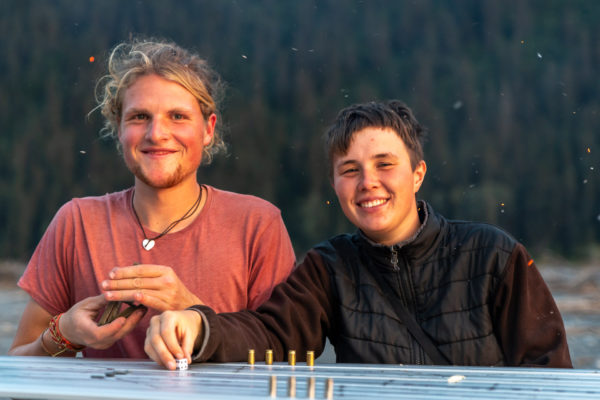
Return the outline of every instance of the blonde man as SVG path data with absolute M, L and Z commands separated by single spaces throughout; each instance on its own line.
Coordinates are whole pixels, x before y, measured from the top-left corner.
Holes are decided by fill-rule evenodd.
M 108 65 L 109 73 L 100 82 L 99 108 L 106 119 L 105 134 L 115 138 L 126 165 L 134 176 L 134 186 L 126 190 L 97 197 L 73 199 L 59 210 L 36 249 L 19 284 L 31 297 L 22 317 L 9 355 L 74 355 L 79 351 L 90 357 L 145 357 L 143 343 L 150 316 L 166 310 L 181 310 L 201 301 L 222 312 L 256 308 L 269 297 L 273 287 L 288 276 L 294 264 L 293 250 L 278 208 L 256 197 L 223 191 L 197 182 L 197 171 L 202 162 L 210 162 L 212 156 L 224 147 L 217 126 L 220 83 L 217 75 L 202 58 L 172 43 L 161 41 L 135 41 L 118 45 L 111 54 Z M 97 322 L 108 302 L 127 302 L 136 307 L 131 315 Z

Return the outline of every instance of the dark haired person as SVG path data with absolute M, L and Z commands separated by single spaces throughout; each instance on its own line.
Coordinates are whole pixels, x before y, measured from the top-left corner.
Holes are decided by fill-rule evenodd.
M 429 204 L 415 199 L 427 172 L 422 149 L 423 130 L 408 107 L 398 101 L 354 105 L 342 110 L 326 136 L 331 180 L 343 212 L 358 229 L 354 234 L 340 235 L 315 246 L 287 280 L 275 288 L 270 299 L 256 310 L 219 314 L 205 305 L 196 305 L 187 310 L 166 312 L 152 318 L 144 349 L 152 359 L 169 368 L 174 369 L 173 358 L 189 357 L 193 352 L 195 361 L 240 361 L 246 358 L 251 347 L 259 359 L 272 348 L 275 360 L 284 360 L 289 349 L 295 350 L 301 360 L 309 349 L 321 354 L 327 336 L 335 348 L 338 362 L 361 363 L 446 364 L 455 365 L 572 367 L 563 322 L 550 292 L 525 248 L 508 234 L 493 225 L 449 220 L 435 212 Z
M 106 119 L 106 132 L 115 138 L 135 182 L 132 188 L 102 196 L 73 199 L 59 210 L 37 247 L 19 284 L 31 297 L 22 317 L 9 355 L 55 355 L 72 356 L 82 350 L 85 357 L 112 357 L 145 358 L 143 344 L 150 317 L 165 310 L 182 310 L 201 301 L 222 312 L 256 308 L 269 297 L 273 287 L 287 277 L 294 266 L 294 253 L 279 210 L 271 204 L 256 197 L 227 192 L 198 182 L 197 172 L 202 162 L 208 162 L 224 145 L 217 128 L 220 81 L 202 58 L 170 42 L 138 40 L 118 45 L 110 55 L 108 75 L 100 81 L 99 108 Z M 99 327 L 97 322 L 108 301 L 124 301 L 147 307 L 148 313 L 142 308 Z

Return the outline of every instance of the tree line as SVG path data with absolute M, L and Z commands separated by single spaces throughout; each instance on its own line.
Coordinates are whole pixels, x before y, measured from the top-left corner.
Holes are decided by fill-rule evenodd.
M 230 152 L 199 172 L 199 180 L 224 189 L 253 194 L 270 200 L 280 208 L 298 254 L 333 234 L 352 229 L 341 214 L 328 179 L 321 135 L 340 109 L 355 102 L 396 98 L 405 101 L 430 132 L 425 151 L 429 174 L 419 195 L 448 217 L 489 222 L 505 228 L 537 255 L 547 251 L 567 257 L 582 256 L 600 240 L 599 117 L 600 3 L 578 0 L 479 1 L 475 0 L 359 1 L 166 1 L 152 0 L 130 1 L 9 0 L 0 2 L 0 123 L 0 258 L 28 259 L 58 207 L 73 197 L 104 194 L 134 184 L 112 142 L 99 139 L 102 117 L 94 112 L 94 83 L 104 72 L 109 49 L 132 36 L 168 38 L 203 55 L 229 85 L 222 107 L 223 126 Z

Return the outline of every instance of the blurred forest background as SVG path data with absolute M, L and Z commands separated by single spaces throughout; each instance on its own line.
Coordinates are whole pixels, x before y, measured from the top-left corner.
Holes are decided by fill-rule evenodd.
M 168 38 L 203 55 L 229 85 L 221 114 L 230 153 L 200 171 L 199 181 L 224 189 L 261 196 L 279 206 L 299 256 L 313 244 L 333 234 L 352 229 L 343 218 L 327 179 L 322 140 L 323 132 L 341 108 L 356 102 L 395 98 L 405 100 L 431 134 L 426 149 L 428 175 L 420 195 L 448 217 L 490 222 L 505 228 L 526 245 L 535 257 L 550 254 L 571 260 L 586 259 L 598 254 L 600 234 L 600 77 L 600 2 L 584 0 L 532 0 L 296 1 L 266 0 L 181 1 L 1 0 L 0 11 L 0 259 L 27 260 L 59 206 L 73 197 L 104 194 L 134 184 L 112 142 L 99 139 L 102 118 L 98 112 L 87 115 L 94 107 L 94 82 L 104 74 L 108 52 L 119 42 L 133 36 Z

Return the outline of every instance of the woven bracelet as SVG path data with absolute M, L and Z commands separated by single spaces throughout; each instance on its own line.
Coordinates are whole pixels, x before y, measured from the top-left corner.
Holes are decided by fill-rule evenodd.
M 43 331 L 40 337 L 40 343 L 42 348 L 49 356 L 54 357 L 55 357 L 65 352 L 67 349 L 66 347 L 61 349 L 59 349 L 59 351 L 55 353 L 50 352 L 48 348 L 46 346 L 44 342 L 44 336 L 45 332 L 50 328 L 47 328 L 47 329 Z
M 56 343 L 60 350 L 65 349 L 75 352 L 78 352 L 84 349 L 87 346 L 82 346 L 76 345 L 72 343 L 63 336 L 59 329 L 59 321 L 63 314 L 63 312 L 51 318 L 49 325 L 49 329 L 51 336 L 52 340 Z

